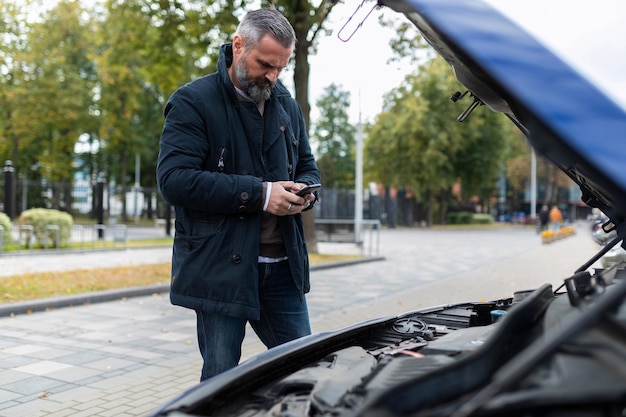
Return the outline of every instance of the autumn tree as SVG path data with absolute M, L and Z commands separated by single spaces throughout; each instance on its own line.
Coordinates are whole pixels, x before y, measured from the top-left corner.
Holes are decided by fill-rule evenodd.
M 347 111 L 350 105 L 350 93 L 341 89 L 341 87 L 331 83 L 324 91 L 316 103 L 320 114 L 319 117 L 313 125 L 311 138 L 316 146 L 317 161 L 325 187 L 331 188 L 348 187 L 355 187 L 355 141 L 356 127 L 350 123 Z
M 12 138 L 13 159 L 20 170 L 22 178 L 26 179 L 29 174 L 43 176 L 49 181 L 70 183 L 73 178 L 74 147 L 80 134 L 94 126 L 94 116 L 89 112 L 92 108 L 95 80 L 95 70 L 93 64 L 87 57 L 93 48 L 90 23 L 77 2 L 60 1 L 53 9 L 43 11 L 36 20 L 26 20 L 19 25 L 5 26 L 9 39 L 15 39 L 13 56 L 6 63 L 11 69 L 3 73 L 3 84 L 12 86 L 6 109 L 7 122 L 5 134 Z M 53 186 L 53 207 L 70 209 L 71 204 L 71 189 L 62 190 Z
M 11 160 L 15 166 L 21 166 L 21 160 L 18 159 L 21 153 L 19 149 L 24 147 L 24 142 L 19 139 L 19 134 L 14 130 L 15 120 L 15 112 L 18 107 L 17 97 L 23 97 L 24 80 L 22 60 L 28 46 L 27 35 L 29 28 L 26 21 L 26 13 L 25 8 L 17 3 L 2 1 L 0 5 L 0 13 L 3 17 L 0 21 L 0 105 L 0 154 L 2 161 Z
M 503 134 L 502 125 L 503 117 L 484 108 L 480 108 L 461 124 L 455 120 L 464 108 L 450 100 L 450 94 L 462 88 L 446 63 L 440 58 L 435 58 L 422 65 L 417 73 L 407 77 L 404 85 L 392 91 L 387 97 L 384 112 L 380 114 L 368 133 L 365 145 L 365 165 L 370 179 L 397 188 L 408 188 L 428 210 L 427 222 L 432 225 L 435 207 L 439 207 L 439 221 L 443 222 L 447 206 L 453 201 L 451 191 L 454 184 L 460 182 L 467 192 L 477 193 L 487 199 L 493 192 L 497 176 L 502 169 L 508 137 Z

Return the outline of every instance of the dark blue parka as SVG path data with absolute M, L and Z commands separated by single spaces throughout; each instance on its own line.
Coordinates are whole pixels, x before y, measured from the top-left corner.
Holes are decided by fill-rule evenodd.
M 258 262 L 263 190 L 262 181 L 291 180 L 308 184 L 320 182 L 320 176 L 308 140 L 301 110 L 286 88 L 278 81 L 261 117 L 254 102 L 239 100 L 227 70 L 232 61 L 232 46 L 228 44 L 221 47 L 217 72 L 191 82 L 177 90 L 169 99 L 165 108 L 165 122 L 161 138 L 157 169 L 158 184 L 163 197 L 174 206 L 176 215 L 170 296 L 172 304 L 255 320 L 259 318 L 260 312 L 258 293 Z M 308 257 L 301 214 L 278 217 L 291 270 L 298 290 L 303 294 L 310 290 Z

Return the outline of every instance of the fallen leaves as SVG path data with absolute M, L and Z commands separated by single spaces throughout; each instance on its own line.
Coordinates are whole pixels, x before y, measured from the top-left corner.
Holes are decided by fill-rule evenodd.
M 163 284 L 170 283 L 171 263 L 130 265 L 107 268 L 86 269 L 39 273 L 30 273 L 12 276 L 0 277 L 0 304 L 33 300 L 43 298 L 73 295 L 82 293 L 134 287 Z M 354 255 L 339 255 L 311 254 L 309 264 L 313 265 L 357 258 L 359 257 Z
M 0 277 L 0 294 L 3 294 L 0 303 L 24 301 L 42 298 L 53 297 L 98 291 L 169 283 L 171 263 L 104 268 L 38 273 L 31 273 L 4 277 Z

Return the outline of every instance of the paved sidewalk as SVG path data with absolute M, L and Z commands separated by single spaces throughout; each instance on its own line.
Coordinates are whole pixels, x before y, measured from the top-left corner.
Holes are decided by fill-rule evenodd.
M 170 305 L 167 294 L 156 294 L 89 305 L 84 305 L 31 314 L 0 318 L 0 417 L 124 416 L 141 416 L 198 382 L 201 363 L 195 338 L 195 314 L 188 310 Z M 514 290 L 531 289 L 547 282 L 557 286 L 599 249 L 587 232 L 586 224 L 581 224 L 578 234 L 544 246 L 533 230 L 520 228 L 481 231 L 402 229 L 381 231 L 381 253 L 386 260 L 312 272 L 312 289 L 308 300 L 314 332 L 335 330 L 366 319 L 395 314 L 427 306 L 471 300 L 485 300 L 510 296 Z M 169 256 L 169 249 L 143 253 L 127 250 L 116 254 L 116 259 L 123 263 Z M 265 350 L 252 332 L 248 332 L 243 348 L 244 359 Z M 70 258 L 59 261 L 62 256 L 50 262 L 70 263 Z M 81 267 L 87 267 L 87 257 L 81 257 Z M 0 257 L 0 271 L 4 271 L 3 259 Z M 31 265 L 34 259 L 22 258 Z M 41 258 L 36 264 L 45 264 Z
M 11 255 L 7 254 L 0 256 L 0 277 L 27 273 L 103 268 L 114 266 L 127 266 L 165 263 L 170 261 L 172 250 L 168 247 L 159 247 L 157 248 L 139 248 L 135 249 L 121 248 L 116 249 L 78 252 L 61 251 L 57 253 L 50 251 L 46 254 L 39 254 L 29 255 L 25 254 Z

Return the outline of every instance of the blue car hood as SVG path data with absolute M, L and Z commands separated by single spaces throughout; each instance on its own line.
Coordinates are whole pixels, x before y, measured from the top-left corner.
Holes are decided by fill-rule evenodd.
M 467 89 L 469 94 L 493 111 L 503 113 L 519 127 L 535 150 L 550 160 L 581 187 L 583 203 L 600 209 L 613 221 L 621 237 L 626 234 L 624 223 L 626 216 L 626 147 L 623 142 L 626 131 L 626 112 L 584 77 L 505 16 L 481 0 L 383 0 L 378 3 L 403 14 L 415 25 L 425 39 L 451 66 L 457 78 Z

